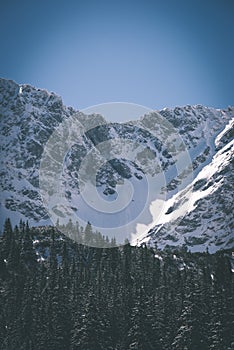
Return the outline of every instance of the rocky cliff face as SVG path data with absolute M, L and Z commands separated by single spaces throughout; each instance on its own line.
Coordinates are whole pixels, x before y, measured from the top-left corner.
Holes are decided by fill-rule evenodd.
M 232 248 L 234 244 L 233 196 L 234 177 L 233 176 L 233 156 L 234 148 L 233 141 L 230 140 L 231 133 L 230 129 L 226 129 L 227 133 L 223 134 L 224 137 L 217 142 L 217 148 L 220 148 L 214 156 L 211 162 L 200 171 L 192 183 L 169 200 L 168 201 L 160 223 L 153 227 L 147 237 L 143 239 L 152 243 L 156 242 L 159 248 L 171 247 L 184 244 L 192 251 L 202 251 L 207 247 L 211 253 L 222 248 Z M 184 203 L 188 203 L 186 210 L 182 208 Z M 221 142 L 223 145 L 224 139 L 226 144 L 221 147 Z
M 234 144 L 233 140 L 234 132 L 233 108 L 229 108 L 225 113 L 230 116 L 230 120 L 222 132 L 215 133 L 213 128 L 209 128 L 209 132 L 213 136 L 207 144 L 207 148 L 203 147 L 203 151 L 193 159 L 193 164 L 195 171 L 195 177 L 191 184 L 168 200 L 159 222 L 151 228 L 150 233 L 140 241 L 147 241 L 152 244 L 157 243 L 158 247 L 163 249 L 167 246 L 173 247 L 185 245 L 192 251 L 204 251 L 207 247 L 211 253 L 222 248 L 232 248 L 234 244 L 233 197 L 234 179 L 233 170 L 233 162 Z M 202 138 L 198 142 L 203 143 Z M 205 137 L 205 133 L 201 136 Z
M 234 108 L 218 110 L 201 106 L 188 106 L 171 109 L 166 108 L 158 112 L 177 132 L 177 138 L 173 132 L 168 145 L 163 129 L 165 125 L 158 121 L 156 113 L 147 114 L 137 121 L 126 123 L 107 123 L 101 115 L 85 115 L 63 105 L 61 98 L 52 93 L 26 85 L 19 85 L 12 81 L 0 79 L 0 106 L 1 158 L 0 162 L 1 180 L 1 226 L 6 217 L 11 217 L 13 223 L 17 223 L 20 218 L 28 220 L 31 224 L 40 225 L 50 223 L 50 219 L 41 195 L 39 176 L 40 165 L 45 146 L 56 128 L 65 121 L 78 118 L 80 127 L 78 131 L 81 135 L 65 155 L 63 169 L 61 176 L 61 189 L 73 212 L 82 211 L 86 221 L 94 220 L 94 213 L 83 206 L 80 200 L 80 185 L 79 178 L 82 161 L 95 148 L 95 162 L 99 165 L 95 180 L 95 185 L 100 195 L 109 203 L 114 202 L 118 196 L 118 189 L 125 180 L 129 180 L 135 190 L 129 208 L 129 213 L 140 213 L 143 207 L 142 197 L 147 189 L 146 173 L 152 177 L 164 174 L 165 180 L 157 194 L 164 202 L 162 214 L 154 222 L 153 206 L 148 202 L 149 209 L 146 216 L 150 218 L 141 222 L 145 224 L 145 234 L 137 240 L 155 242 L 160 246 L 185 244 L 194 250 L 204 249 L 208 245 L 214 250 L 233 245 L 232 199 L 233 175 L 232 163 L 233 145 L 233 124 Z M 194 179 L 189 182 L 184 181 L 186 174 L 176 171 L 178 149 L 185 146 L 191 159 Z M 53 209 L 61 220 L 64 216 L 63 208 L 56 204 Z M 110 145 L 113 140 L 114 146 L 107 150 L 103 161 L 103 150 L 100 145 L 105 143 Z M 56 140 L 55 149 L 63 147 L 64 138 Z M 119 220 L 118 215 L 105 217 L 105 220 Z M 92 168 L 83 175 L 89 178 Z M 122 150 L 123 140 L 126 140 L 126 149 Z M 186 202 L 190 202 L 189 206 L 182 206 Z M 116 150 L 113 157 L 112 152 L 115 146 Z M 157 199 L 152 195 L 150 201 Z M 117 139 L 122 140 L 118 145 Z
M 1 117 L 0 121 L 1 139 L 1 185 L 2 189 L 1 196 L 1 225 L 6 216 L 10 216 L 15 224 L 19 218 L 27 218 L 31 222 L 37 222 L 49 219 L 43 206 L 39 192 L 39 167 L 44 145 L 54 129 L 64 118 L 68 118 L 75 111 L 62 105 L 61 98 L 44 90 L 36 89 L 28 85 L 19 86 L 14 82 L 1 79 L 0 84 L 0 109 Z

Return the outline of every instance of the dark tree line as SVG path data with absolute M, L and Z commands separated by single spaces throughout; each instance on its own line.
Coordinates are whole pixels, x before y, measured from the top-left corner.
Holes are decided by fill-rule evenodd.
M 192 254 L 183 249 L 179 251 L 168 251 L 160 252 L 147 246 L 133 247 L 128 244 L 121 247 L 103 248 L 95 248 L 76 243 L 60 233 L 56 228 L 49 227 L 33 228 L 22 222 L 12 230 L 10 220 L 7 219 L 0 242 L 0 350 L 145 350 L 234 350 L 234 307 L 233 303 L 234 279 L 230 264 L 231 251 L 220 251 L 215 254 L 203 253 Z M 90 226 L 88 236 L 93 232 Z

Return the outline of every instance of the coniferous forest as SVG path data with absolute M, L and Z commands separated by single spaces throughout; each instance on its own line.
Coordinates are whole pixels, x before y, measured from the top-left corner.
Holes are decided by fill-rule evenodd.
M 204 253 L 191 253 L 184 247 L 179 250 L 166 249 L 162 252 L 155 247 L 134 247 L 129 244 L 119 247 L 93 231 L 91 225 L 79 230 L 79 243 L 60 233 L 57 227 L 46 227 L 30 228 L 27 223 L 21 222 L 13 229 L 8 218 L 5 225 L 0 241 L 0 350 L 152 350 L 234 350 L 234 274 L 231 267 L 233 260 L 231 251 L 220 251 L 214 254 Z M 99 241 L 104 248 L 95 248 L 82 244 L 93 239 Z M 75 227 L 70 223 L 70 231 L 74 233 Z

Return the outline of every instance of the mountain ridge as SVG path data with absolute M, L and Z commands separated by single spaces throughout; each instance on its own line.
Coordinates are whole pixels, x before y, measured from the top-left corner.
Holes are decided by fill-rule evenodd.
M 6 217 L 10 216 L 14 224 L 20 219 L 27 219 L 33 224 L 49 224 L 49 218 L 40 196 L 39 189 L 39 165 L 44 146 L 55 129 L 62 121 L 67 120 L 78 114 L 80 119 L 83 123 L 95 122 L 95 118 L 101 118 L 103 125 L 87 132 L 86 137 L 72 149 L 67 159 L 66 168 L 63 175 L 67 197 L 71 204 L 79 195 L 79 187 L 77 183 L 77 170 L 80 154 L 85 155 L 89 149 L 104 140 L 111 140 L 117 136 L 130 140 L 134 137 L 138 143 L 143 143 L 160 160 L 164 171 L 168 178 L 165 187 L 162 192 L 166 193 L 166 206 L 167 210 L 174 205 L 168 206 L 172 198 L 183 200 L 179 187 L 181 183 L 181 177 L 173 175 L 173 162 L 163 142 L 153 135 L 148 134 L 145 130 L 152 118 L 152 114 L 143 116 L 139 121 L 126 124 L 108 123 L 100 116 L 86 116 L 70 107 L 64 106 L 61 97 L 42 89 L 37 89 L 25 84 L 19 85 L 12 81 L 1 79 L 0 83 L 1 143 L 2 150 L 1 163 L 2 192 L 1 197 L 1 226 Z M 233 184 L 232 167 L 232 160 L 233 148 L 228 150 L 227 144 L 233 142 L 233 125 L 234 107 L 229 107 L 224 110 L 205 107 L 200 105 L 192 106 L 188 105 L 183 107 L 165 108 L 158 113 L 176 128 L 186 147 L 191 158 L 194 176 L 198 178 L 193 185 L 199 180 L 199 174 L 207 166 L 211 163 L 218 151 L 219 155 L 215 162 L 219 162 L 222 158 L 221 154 L 223 148 L 228 165 L 217 176 L 222 176 L 223 187 L 229 194 L 222 194 L 230 201 L 230 192 Z M 143 175 L 136 165 L 124 159 L 120 159 L 111 164 L 110 162 L 101 168 L 97 183 L 102 195 L 111 200 L 115 199 L 116 191 L 119 181 L 130 178 L 139 184 Z M 220 249 L 228 243 L 227 249 L 233 244 L 232 235 L 233 225 L 230 219 L 231 213 L 224 213 L 219 221 L 228 221 L 227 226 L 218 226 L 218 232 L 213 235 L 204 236 L 204 230 L 200 234 L 204 241 L 201 245 L 204 249 L 210 244 L 212 249 Z M 151 225 L 151 235 L 145 234 L 149 243 L 154 244 L 155 240 L 163 246 L 176 244 L 166 237 L 167 235 L 178 236 L 178 232 L 164 233 L 157 225 Z M 201 248 L 197 242 L 193 242 L 190 234 L 181 244 L 186 244 L 192 249 Z M 216 246 L 216 243 L 222 241 L 226 227 L 228 227 L 228 236 L 224 243 Z M 149 169 L 155 169 L 154 160 L 147 159 Z M 194 216 L 192 221 L 199 220 L 199 215 L 193 209 Z M 222 196 L 211 199 L 211 202 L 222 201 Z M 201 227 L 205 225 L 202 220 L 196 224 Z M 220 186 L 213 192 L 218 194 L 222 186 Z M 136 205 L 137 197 L 134 205 L 136 210 L 141 210 Z M 186 230 L 185 221 L 181 220 Z M 205 206 L 203 201 L 199 206 Z M 210 206 L 206 203 L 208 212 Z M 220 237 L 214 239 L 215 234 Z M 230 152 L 230 158 L 226 153 Z M 183 229 L 180 235 L 184 235 Z M 213 185 L 214 189 L 218 186 Z M 201 186 L 205 187 L 205 183 Z

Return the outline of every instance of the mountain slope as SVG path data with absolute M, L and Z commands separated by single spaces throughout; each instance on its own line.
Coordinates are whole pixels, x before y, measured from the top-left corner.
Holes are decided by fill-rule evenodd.
M 176 195 L 168 201 L 161 219 L 161 223 L 152 228 L 148 237 L 143 239 L 144 241 L 157 242 L 159 248 L 163 248 L 166 246 L 176 246 L 185 244 L 191 251 L 203 251 L 207 248 L 212 252 L 222 248 L 232 248 L 234 245 L 234 230 L 233 207 L 233 187 L 234 183 L 233 166 L 234 142 L 230 141 L 232 123 L 231 123 L 221 138 L 217 136 L 216 141 L 217 146 L 219 147 L 224 136 L 227 144 L 217 151 L 210 163 L 202 169 L 192 183 L 187 188 Z M 189 203 L 184 210 L 183 209 L 183 203 Z

